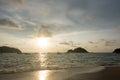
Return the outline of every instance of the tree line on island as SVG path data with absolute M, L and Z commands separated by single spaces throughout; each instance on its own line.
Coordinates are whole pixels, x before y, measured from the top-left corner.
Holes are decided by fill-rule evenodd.
M 1 46 L 0 49 L 0 53 L 18 53 L 19 54 L 23 52 L 17 48 L 10 47 L 6 46 Z M 87 50 L 81 47 L 78 47 L 72 50 L 73 49 L 71 49 L 66 52 L 68 53 L 89 53 Z M 114 50 L 113 53 L 120 53 L 120 48 L 118 48 Z

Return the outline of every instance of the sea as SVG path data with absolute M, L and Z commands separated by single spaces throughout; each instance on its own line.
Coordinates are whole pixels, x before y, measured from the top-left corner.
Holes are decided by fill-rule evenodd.
M 46 70 L 56 70 L 69 69 L 73 69 L 77 68 L 81 69 L 81 72 L 86 72 L 97 71 L 103 69 L 108 66 L 111 67 L 116 66 L 120 66 L 120 54 L 110 53 L 25 53 L 21 54 L 13 53 L 0 53 L 0 74 L 5 73 L 9 73 L 24 72 L 29 71 Z

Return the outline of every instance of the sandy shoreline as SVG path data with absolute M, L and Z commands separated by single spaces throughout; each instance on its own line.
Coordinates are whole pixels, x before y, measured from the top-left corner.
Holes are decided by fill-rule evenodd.
M 88 73 L 82 74 L 78 74 L 68 78 L 68 79 L 65 80 L 120 80 L 120 67 L 107 67 L 103 70 L 98 72 Z
M 89 73 L 82 73 L 84 74 L 79 73 L 79 69 L 75 70 L 77 69 L 67 70 L 44 70 L 29 72 L 18 73 L 6 74 L 0 74 L 0 80 L 120 80 L 120 67 L 106 67 L 105 69 L 97 72 Z

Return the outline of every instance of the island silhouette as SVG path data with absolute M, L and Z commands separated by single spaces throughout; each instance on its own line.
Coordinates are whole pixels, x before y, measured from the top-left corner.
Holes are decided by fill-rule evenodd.
M 120 53 L 120 48 L 118 48 L 114 50 L 113 53 Z
M 20 50 L 20 49 L 12 47 L 6 46 L 1 46 L 0 49 L 0 53 L 18 53 L 19 54 L 23 52 Z M 77 48 L 67 50 L 66 54 L 67 53 L 89 53 L 87 50 L 81 47 L 77 47 Z M 120 53 L 120 48 L 116 48 L 112 53 L 118 53 L 116 54 Z
M 18 53 L 18 54 L 23 52 L 19 50 L 19 49 L 11 47 L 5 46 L 1 46 L 0 49 L 0 53 Z
M 72 50 L 73 49 L 71 49 L 66 52 L 68 53 L 87 53 L 89 52 L 85 49 L 80 47 L 78 47 Z

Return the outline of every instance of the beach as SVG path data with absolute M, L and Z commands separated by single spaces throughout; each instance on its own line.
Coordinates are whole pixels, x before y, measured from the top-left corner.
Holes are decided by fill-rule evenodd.
M 80 73 L 79 68 L 75 69 L 71 69 L 57 70 L 44 70 L 36 71 L 26 72 L 16 73 L 0 74 L 0 80 L 120 80 L 120 67 L 106 67 L 106 68 L 99 71 L 84 73 Z
M 0 0 L 0 80 L 120 80 L 120 18 L 120 0 Z

